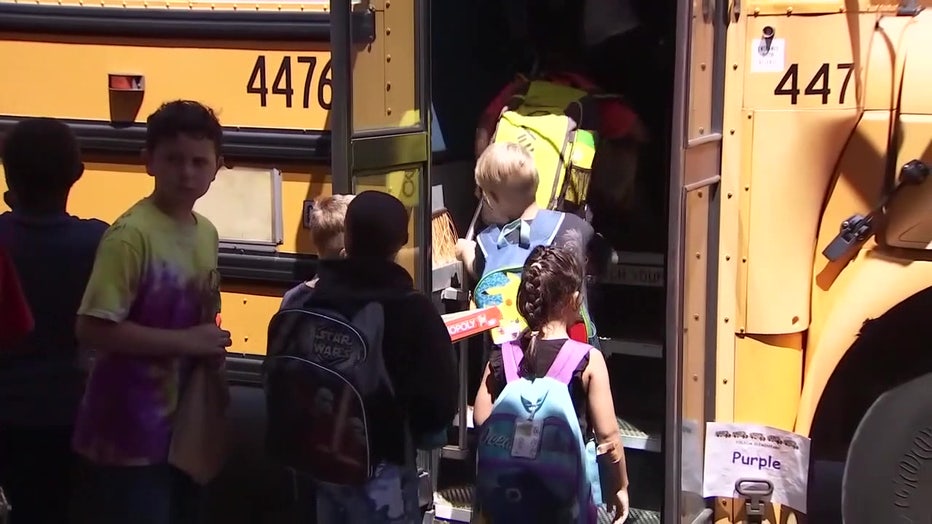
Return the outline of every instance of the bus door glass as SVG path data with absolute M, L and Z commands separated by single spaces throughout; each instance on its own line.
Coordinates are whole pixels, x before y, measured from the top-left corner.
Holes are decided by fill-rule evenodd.
M 714 357 L 716 267 L 718 244 L 717 202 L 721 168 L 722 120 L 724 69 L 725 2 L 713 0 L 679 1 L 677 34 L 681 43 L 677 51 L 676 92 L 679 98 L 675 100 L 672 173 L 670 201 L 670 228 L 667 313 L 668 319 L 667 345 L 669 349 L 667 366 L 668 410 L 665 443 L 668 477 L 665 492 L 664 522 L 690 523 L 711 514 L 702 496 L 702 484 L 705 422 L 714 419 L 713 387 Z
M 410 210 L 409 243 L 399 256 L 398 262 L 412 274 L 418 287 L 427 292 L 430 288 L 429 244 L 431 216 L 429 174 L 431 144 L 430 131 L 428 28 L 428 0 L 330 0 L 331 20 L 333 104 L 330 116 L 332 135 L 332 179 L 334 193 L 357 193 L 367 190 L 385 191 L 397 197 Z

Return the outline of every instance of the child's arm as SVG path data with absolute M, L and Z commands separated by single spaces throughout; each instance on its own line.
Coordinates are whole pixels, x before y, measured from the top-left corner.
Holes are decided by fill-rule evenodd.
M 458 239 L 457 241 L 455 250 L 457 258 L 462 262 L 467 273 L 472 280 L 475 280 L 477 275 L 476 264 L 478 246 L 476 242 L 474 241 L 463 239 Z
M 600 461 L 606 460 L 615 466 L 613 482 L 617 491 L 614 495 L 614 500 L 608 499 L 617 508 L 616 521 L 622 521 L 628 510 L 628 478 L 624 450 L 615 413 L 607 367 L 602 353 L 592 348 L 589 353 L 589 363 L 583 375 L 587 385 L 587 401 L 593 429 L 600 449 Z
M 180 330 L 152 328 L 127 320 L 130 308 L 136 297 L 143 266 L 142 247 L 142 235 L 132 227 L 120 225 L 109 230 L 100 243 L 92 272 L 78 314 L 76 333 L 81 346 L 95 351 L 145 356 L 190 355 L 206 356 L 223 354 L 225 348 L 231 344 L 230 334 L 211 323 Z
M 479 427 L 486 421 L 490 414 L 494 400 L 492 396 L 492 383 L 491 366 L 487 364 L 484 371 L 474 403 L 473 418 L 474 427 Z
M 408 399 L 408 412 L 411 423 L 411 428 L 415 434 L 427 434 L 442 430 L 451 424 L 457 411 L 459 388 L 456 357 L 449 333 L 438 311 L 426 296 L 419 294 L 405 301 L 404 307 L 408 308 L 409 326 L 403 326 L 411 340 L 410 347 L 413 351 L 409 362 L 411 367 L 405 375 L 410 378 L 402 387 L 405 391 L 404 397 Z

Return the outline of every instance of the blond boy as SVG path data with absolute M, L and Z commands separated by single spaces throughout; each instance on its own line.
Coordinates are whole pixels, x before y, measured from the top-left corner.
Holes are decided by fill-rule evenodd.
M 309 217 L 311 238 L 317 249 L 319 258 L 324 260 L 344 258 L 346 254 L 344 245 L 345 217 L 349 203 L 353 199 L 353 195 L 342 195 L 338 194 L 322 198 L 316 204 Z M 296 286 L 287 292 L 283 298 L 281 308 L 299 307 L 308 299 L 318 280 L 316 276 L 314 278 Z
M 477 160 L 475 175 L 482 206 L 482 221 L 490 228 L 504 228 L 520 219 L 531 224 L 540 210 L 535 199 L 539 182 L 539 177 L 533 158 L 525 147 L 515 143 L 496 143 L 489 146 Z M 581 257 L 585 258 L 586 248 L 594 235 L 592 227 L 583 219 L 573 214 L 563 213 L 563 218 L 557 229 L 553 245 L 574 248 Z M 474 278 L 481 276 L 486 268 L 482 251 L 475 242 L 462 239 L 457 242 L 457 255 Z M 519 234 L 516 229 L 513 234 Z
M 476 183 L 481 194 L 482 217 L 487 227 L 477 235 L 477 239 L 484 244 L 486 251 L 516 244 L 529 253 L 532 246 L 525 246 L 528 230 L 532 239 L 536 237 L 549 239 L 544 245 L 553 245 L 573 250 L 585 265 L 589 245 L 595 235 L 592 226 L 577 215 L 549 210 L 542 218 L 542 222 L 535 227 L 534 221 L 542 211 L 537 204 L 535 198 L 539 182 L 539 177 L 533 158 L 526 148 L 517 143 L 496 143 L 491 145 L 482 153 L 477 161 L 475 176 Z M 501 268 L 487 267 L 484 251 L 476 241 L 462 239 L 457 242 L 457 256 L 462 262 L 474 280 Z M 589 344 L 598 345 L 595 331 L 590 322 Z M 524 263 L 508 257 L 509 265 Z M 549 231 L 539 231 L 543 226 Z

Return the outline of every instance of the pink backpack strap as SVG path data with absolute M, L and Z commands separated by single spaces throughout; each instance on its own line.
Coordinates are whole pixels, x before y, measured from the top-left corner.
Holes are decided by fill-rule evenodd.
M 518 379 L 518 369 L 520 361 L 523 357 L 523 352 L 517 343 L 513 342 L 504 342 L 501 347 L 502 359 L 506 382 L 506 384 Z
M 561 348 L 556 358 L 548 371 L 546 376 L 560 381 L 565 384 L 569 384 L 576 369 L 582 360 L 588 356 L 591 346 L 571 339 L 568 339 Z

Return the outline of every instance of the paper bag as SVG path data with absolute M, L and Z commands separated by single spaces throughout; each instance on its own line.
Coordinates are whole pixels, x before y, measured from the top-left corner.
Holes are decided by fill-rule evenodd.
M 228 447 L 228 424 L 226 413 L 229 402 L 229 393 L 224 367 L 218 369 L 207 363 L 198 363 L 193 368 L 187 384 L 182 392 L 175 418 L 168 462 L 186 473 L 198 484 L 205 485 L 219 473 L 226 458 Z

